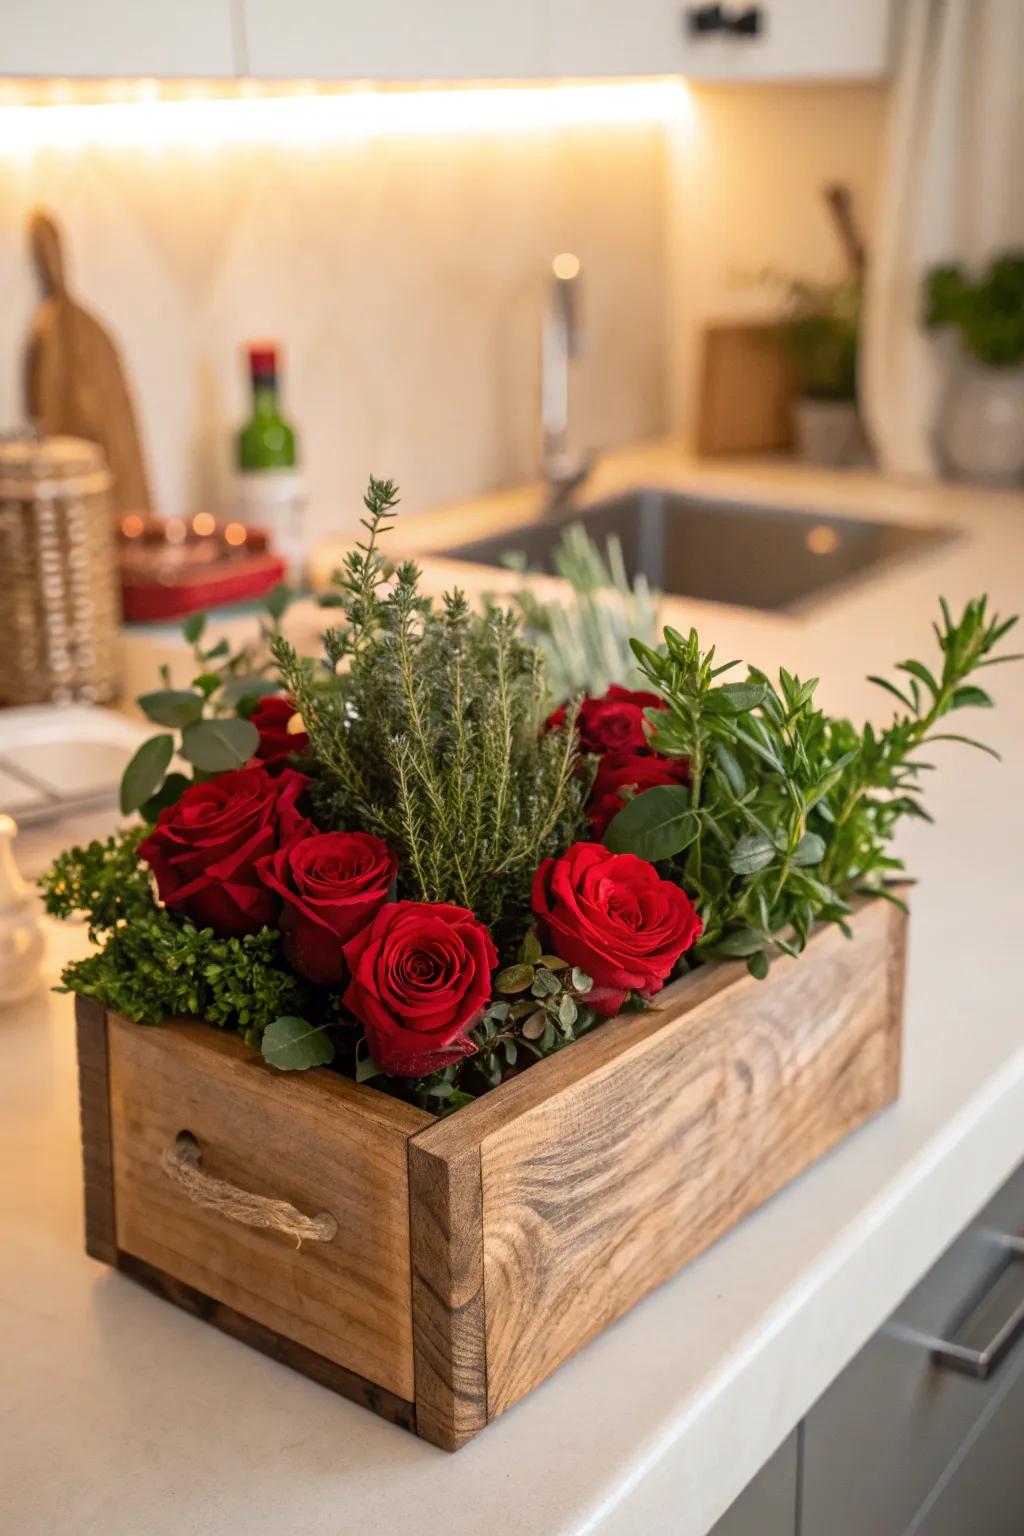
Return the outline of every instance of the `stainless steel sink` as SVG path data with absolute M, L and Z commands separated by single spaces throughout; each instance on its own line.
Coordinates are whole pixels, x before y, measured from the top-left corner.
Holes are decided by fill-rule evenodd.
M 861 575 L 949 540 L 949 531 L 734 502 L 715 501 L 658 488 L 640 488 L 599 502 L 563 511 L 540 522 L 510 528 L 495 536 L 444 548 L 444 556 L 496 566 L 511 552 L 525 556 L 528 570 L 552 571 L 551 552 L 568 526 L 578 523 L 601 545 L 610 534 L 619 536 L 629 577 L 642 572 L 653 586 L 667 593 L 760 609 L 789 610 L 801 607 Z

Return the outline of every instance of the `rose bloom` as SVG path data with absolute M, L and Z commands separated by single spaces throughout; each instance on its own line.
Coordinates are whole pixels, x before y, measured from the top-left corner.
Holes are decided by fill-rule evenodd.
M 581 750 L 592 755 L 615 751 L 639 751 L 648 747 L 649 735 L 643 712 L 646 707 L 668 708 L 658 694 L 639 690 L 630 690 L 613 683 L 602 697 L 584 699 L 578 712 L 576 722 Z M 564 725 L 568 714 L 567 706 L 562 706 L 549 717 L 545 729 L 554 729 Z
M 255 755 L 258 760 L 268 764 L 274 764 L 284 761 L 289 755 L 305 753 L 310 743 L 305 731 L 288 732 L 289 723 L 297 714 L 296 706 L 291 699 L 278 695 L 267 695 L 262 698 L 248 718 L 259 732 L 259 741 Z
M 308 823 L 309 833 L 257 862 L 257 873 L 262 882 L 282 900 L 279 926 L 286 960 L 297 973 L 316 984 L 340 983 L 346 971 L 341 946 L 369 922 L 388 898 L 398 867 L 398 857 L 376 836 L 359 832 L 318 832 Z
M 596 837 L 603 837 L 609 823 L 626 802 L 624 791 L 631 787 L 637 795 L 654 786 L 689 783 L 689 758 L 670 758 L 654 753 L 640 754 L 626 751 L 608 753 L 601 758 L 587 805 L 587 814 Z
M 467 909 L 449 904 L 403 901 L 383 905 L 372 922 L 343 947 L 351 979 L 342 1000 L 364 1028 L 373 1060 L 387 1073 L 399 1076 L 422 1076 L 444 1067 L 476 1051 L 465 1035 L 491 996 L 491 972 L 499 962 L 488 929 Z
M 688 896 L 675 883 L 661 878 L 651 864 L 632 854 L 613 854 L 597 843 L 575 843 L 561 858 L 544 860 L 534 878 L 532 904 L 544 944 L 563 959 L 587 973 L 596 984 L 585 1000 L 601 1014 L 612 1015 L 620 1009 L 628 991 L 651 994 L 661 989 L 681 954 L 697 941 L 703 926 Z
M 153 870 L 160 896 L 169 909 L 179 910 L 200 927 L 210 927 L 221 936 L 240 936 L 277 923 L 279 898 L 258 879 L 257 861 L 284 846 L 307 825 L 295 807 L 310 779 L 287 768 L 272 777 L 262 765 L 223 773 L 208 781 L 189 785 L 177 803 L 161 812 L 152 830 L 139 846 L 139 855 Z

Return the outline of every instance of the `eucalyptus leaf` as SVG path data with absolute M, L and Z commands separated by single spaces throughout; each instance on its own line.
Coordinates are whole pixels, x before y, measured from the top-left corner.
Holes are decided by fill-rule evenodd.
M 189 786 L 191 781 L 184 775 L 179 773 L 172 773 L 167 775 L 161 787 L 141 805 L 140 811 L 146 821 L 154 822 L 162 811 L 177 803 L 183 793 Z
M 140 696 L 136 701 L 147 718 L 158 724 L 179 729 L 202 717 L 204 697 L 198 692 L 180 690 L 161 690 Z
M 632 853 L 650 862 L 667 859 L 680 852 L 696 839 L 700 824 L 691 811 L 689 790 L 684 786 L 668 785 L 654 787 L 634 796 L 613 818 L 605 832 L 604 845 L 614 853 Z
M 182 755 L 197 768 L 210 773 L 218 773 L 240 768 L 255 752 L 259 742 L 259 732 L 251 722 L 238 719 L 220 719 L 198 720 L 184 727 L 182 738 Z
M 162 734 L 143 742 L 125 768 L 120 787 L 120 809 L 124 815 L 137 810 L 156 793 L 162 783 L 174 752 L 174 738 L 168 734 Z
M 190 615 L 182 624 L 182 632 L 185 639 L 189 644 L 195 646 L 201 638 L 205 628 L 207 617 L 205 611 Z
M 261 1043 L 261 1052 L 267 1062 L 280 1070 L 304 1070 L 317 1066 L 328 1065 L 334 1058 L 334 1046 L 325 1026 L 315 1026 L 300 1017 L 285 1015 L 273 1020 L 264 1030 Z
M 499 972 L 494 982 L 495 991 L 513 994 L 526 991 L 532 986 L 534 979 L 534 968 L 531 964 L 522 963 L 505 968 Z

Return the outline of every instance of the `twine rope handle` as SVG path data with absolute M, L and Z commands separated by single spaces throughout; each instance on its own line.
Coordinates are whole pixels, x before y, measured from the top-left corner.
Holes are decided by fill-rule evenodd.
M 188 1131 L 181 1131 L 161 1155 L 160 1166 L 165 1175 L 175 1183 L 192 1202 L 242 1224 L 280 1232 L 294 1239 L 298 1248 L 304 1240 L 330 1242 L 339 1228 L 336 1219 L 326 1212 L 309 1217 L 287 1201 L 259 1195 L 207 1174 L 201 1167 L 202 1150 L 196 1138 Z

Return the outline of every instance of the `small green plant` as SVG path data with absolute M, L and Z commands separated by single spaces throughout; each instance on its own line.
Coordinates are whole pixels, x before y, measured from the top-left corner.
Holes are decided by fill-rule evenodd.
M 861 298 L 861 284 L 856 278 L 831 283 L 792 278 L 785 285 L 787 313 L 778 326 L 780 338 L 794 365 L 800 393 L 807 398 L 832 401 L 855 400 L 856 391 Z
M 399 893 L 411 899 L 460 903 L 495 930 L 500 949 L 507 936 L 507 918 L 520 925 L 534 871 L 543 858 L 564 848 L 582 826 L 586 784 L 578 777 L 573 731 L 542 732 L 552 701 L 542 654 L 522 638 L 515 614 L 491 605 L 475 614 L 459 591 L 446 595 L 439 610 L 418 592 L 418 568 L 406 561 L 390 576 L 378 542 L 394 514 L 397 498 L 392 482 L 372 480 L 365 501 L 367 539 L 351 552 L 334 582 L 343 623 L 325 634 L 325 659 L 318 666 L 300 658 L 280 635 L 270 643 L 285 689 L 299 708 L 320 773 L 312 792 L 320 824 L 337 829 L 360 829 L 380 836 L 399 854 Z
M 959 331 L 966 348 L 983 365 L 994 368 L 1014 367 L 1024 361 L 1024 252 L 1005 254 L 993 260 L 980 278 L 970 279 L 959 266 L 937 266 L 926 277 L 925 288 L 924 324 L 931 330 L 951 326 Z
M 705 928 L 692 957 L 743 957 L 754 976 L 765 976 L 771 950 L 798 955 L 817 921 L 844 922 L 855 894 L 890 895 L 888 884 L 900 876 L 904 864 L 890 852 L 895 824 L 906 815 L 930 820 L 921 802 L 921 774 L 930 767 L 916 753 L 936 741 L 950 740 L 991 751 L 972 739 L 940 728 L 951 712 L 992 705 L 987 692 L 969 680 L 978 670 L 1019 658 L 991 654 L 1016 621 L 989 617 L 985 598 L 969 601 L 958 621 L 942 602 L 942 625 L 935 628 L 943 662 L 938 675 L 916 659 L 901 663 L 905 688 L 880 677 L 870 679 L 898 699 L 903 709 L 882 731 L 827 716 L 813 703 L 818 679 L 803 680 L 782 669 L 776 682 L 754 667 L 743 682 L 719 681 L 737 663 L 715 664 L 714 650 L 703 652 L 697 634 L 666 630 L 662 651 L 636 646 L 640 666 L 669 708 L 647 711 L 656 751 L 689 758 L 689 786 L 657 786 L 629 801 L 607 828 L 605 845 L 663 864 L 694 898 Z
M 528 587 L 515 594 L 514 600 L 523 622 L 526 638 L 540 646 L 546 657 L 554 695 L 561 701 L 579 695 L 598 697 L 612 684 L 635 688 L 641 683 L 630 643 L 631 637 L 652 645 L 658 640 L 661 595 L 651 590 L 642 572 L 630 584 L 618 536 L 607 538 L 604 554 L 580 523 L 567 528 L 551 554 L 555 572 L 574 589 L 568 602 L 542 600 Z M 506 561 L 513 569 L 525 570 L 525 558 L 510 555 Z

